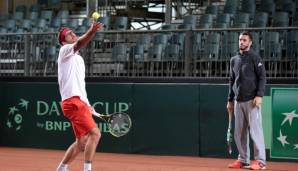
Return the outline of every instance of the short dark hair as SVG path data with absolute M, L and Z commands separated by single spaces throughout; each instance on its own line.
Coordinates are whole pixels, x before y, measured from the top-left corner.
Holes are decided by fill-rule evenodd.
M 244 35 L 248 36 L 251 41 L 253 40 L 252 35 L 249 31 L 244 31 L 240 33 L 240 35 Z

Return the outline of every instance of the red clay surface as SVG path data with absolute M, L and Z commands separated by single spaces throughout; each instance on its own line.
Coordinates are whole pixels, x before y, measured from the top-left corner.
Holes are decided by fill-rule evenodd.
M 96 153 L 93 163 L 93 171 L 231 171 L 248 170 L 246 169 L 228 169 L 227 165 L 234 160 L 228 159 L 204 158 L 200 157 L 165 156 L 138 155 L 132 154 L 99 153 Z M 14 148 L 0 147 L 0 171 L 55 171 L 58 164 L 63 156 L 64 151 L 58 150 L 48 150 L 24 148 Z M 298 163 L 292 162 L 267 162 L 267 170 L 272 171 L 298 171 Z M 83 171 L 83 155 L 79 155 L 75 161 L 70 166 L 70 171 Z

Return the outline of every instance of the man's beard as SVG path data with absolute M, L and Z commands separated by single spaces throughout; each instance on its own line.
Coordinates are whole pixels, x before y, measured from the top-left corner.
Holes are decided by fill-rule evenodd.
M 243 46 L 240 45 L 239 49 L 242 51 L 244 51 L 248 50 L 249 46 L 245 46 L 241 45 Z

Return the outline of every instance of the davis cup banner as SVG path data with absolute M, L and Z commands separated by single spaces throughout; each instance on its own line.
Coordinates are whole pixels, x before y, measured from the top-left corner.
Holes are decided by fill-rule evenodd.
M 298 132 L 297 134 L 298 126 L 298 88 L 271 88 L 272 106 L 272 137 L 271 158 L 279 158 L 298 159 Z

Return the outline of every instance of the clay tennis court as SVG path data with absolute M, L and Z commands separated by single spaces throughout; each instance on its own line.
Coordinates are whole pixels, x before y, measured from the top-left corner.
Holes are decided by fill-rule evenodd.
M 231 159 L 206 158 L 198 157 L 170 156 L 137 155 L 135 154 L 126 154 L 104 153 L 96 153 L 93 166 L 93 171 L 217 171 L 246 170 L 244 169 L 229 169 L 226 167 L 228 163 L 234 161 Z M 56 167 L 63 155 L 65 151 L 57 150 L 34 149 L 26 148 L 16 148 L 0 147 L 0 171 L 54 171 Z M 274 171 L 298 171 L 298 163 L 290 162 L 268 162 L 267 170 Z M 79 155 L 77 159 L 70 166 L 70 171 L 79 171 L 83 170 L 82 167 L 83 155 Z

